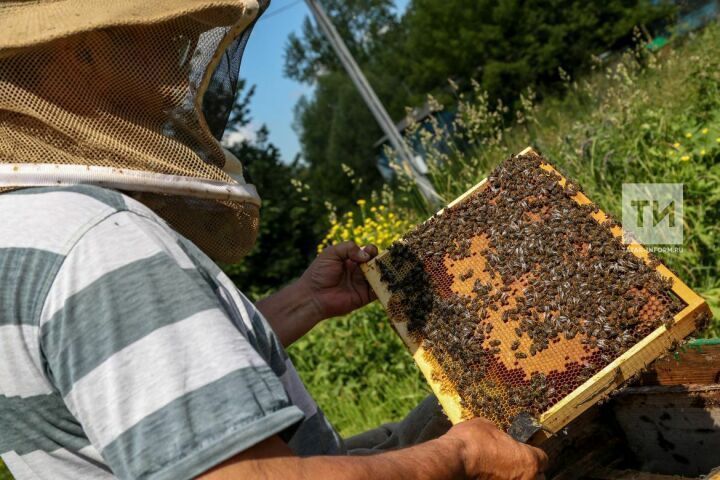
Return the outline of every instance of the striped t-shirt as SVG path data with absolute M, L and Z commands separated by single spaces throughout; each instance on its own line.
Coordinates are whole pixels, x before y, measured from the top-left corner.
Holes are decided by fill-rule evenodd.
M 209 258 L 140 203 L 117 192 L 92 186 L 29 188 L 0 195 L 0 454 L 17 480 L 56 479 L 188 479 L 277 433 L 300 455 L 339 453 L 343 444 L 303 386 L 288 357 L 264 318 Z

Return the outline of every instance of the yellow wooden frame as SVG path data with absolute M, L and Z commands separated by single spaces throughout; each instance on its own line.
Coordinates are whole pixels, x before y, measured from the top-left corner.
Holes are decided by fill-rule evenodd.
M 684 339 L 696 329 L 696 320 L 704 313 L 710 313 L 707 303 L 661 263 L 657 268 L 657 272 L 673 281 L 672 291 L 686 304 L 685 308 L 675 315 L 673 325 L 668 330 L 664 325 L 658 328 L 609 364 L 541 415 L 538 419 L 543 429 L 532 439 L 532 443 L 539 443 L 550 435 L 556 433 L 591 406 L 606 396 L 628 379 L 634 376 L 667 351 L 674 342 Z M 463 413 L 458 394 L 443 380 L 444 376 L 432 354 L 410 336 L 405 322 L 396 322 L 391 319 L 392 325 L 407 347 L 438 399 L 450 421 L 454 424 L 463 420 Z M 377 258 L 362 267 L 364 273 L 382 305 L 387 309 L 391 294 L 381 280 L 377 260 L 388 253 L 382 251 Z M 628 249 L 639 258 L 648 259 L 649 252 L 639 243 L 633 242 L 628 245 Z M 486 178 L 447 205 L 453 206 L 461 202 L 484 185 Z M 592 203 L 583 193 L 579 192 L 573 197 L 580 205 Z M 592 215 L 600 224 L 609 217 L 602 211 L 598 211 Z M 543 164 L 542 168 L 556 173 L 561 176 L 560 184 L 565 185 L 566 179 L 549 164 Z M 623 235 L 622 227 L 616 226 L 611 229 L 613 236 L 618 237 Z M 528 146 L 519 155 L 538 155 L 533 149 Z

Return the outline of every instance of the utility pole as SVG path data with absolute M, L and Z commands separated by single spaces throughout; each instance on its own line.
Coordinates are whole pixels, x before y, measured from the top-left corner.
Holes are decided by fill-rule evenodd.
M 331 21 L 325 12 L 316 0 L 305 0 L 315 18 L 317 23 L 331 44 L 340 61 L 381 128 L 384 132 L 398 156 L 404 168 L 413 178 L 423 196 L 431 206 L 438 207 L 442 200 L 426 177 L 419 171 L 411 151 L 369 83 Z

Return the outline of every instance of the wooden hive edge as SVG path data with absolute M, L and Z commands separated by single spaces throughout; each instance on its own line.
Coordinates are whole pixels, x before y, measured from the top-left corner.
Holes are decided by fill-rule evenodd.
M 655 269 L 662 275 L 672 280 L 672 290 L 687 306 L 674 316 L 674 321 L 669 329 L 664 326 L 659 327 L 570 393 L 540 416 L 539 420 L 546 432 L 552 434 L 556 433 L 595 403 L 626 381 L 638 374 L 670 348 L 674 342 L 679 342 L 696 330 L 697 322 L 701 315 L 711 313 L 707 303 L 664 265 L 660 263 Z M 649 252 L 640 243 L 632 242 L 626 246 L 630 252 L 645 261 L 649 259 Z M 593 203 L 583 192 L 579 192 L 572 198 L 580 205 Z M 560 184 L 564 186 L 567 181 L 564 176 L 548 163 L 541 167 L 560 176 Z M 601 210 L 591 215 L 598 223 L 602 223 L 610 217 Z M 610 230 L 616 238 L 623 236 L 623 229 L 617 225 Z
M 639 373 L 669 349 L 673 343 L 684 339 L 696 329 L 696 322 L 701 315 L 711 313 L 707 303 L 667 268 L 661 264 L 656 267 L 659 273 L 673 281 L 672 290 L 687 306 L 674 316 L 674 322 L 669 329 L 664 326 L 659 327 L 562 399 L 538 417 L 543 429 L 530 441 L 537 444 L 563 428 L 574 419 L 626 381 Z M 446 379 L 440 369 L 436 369 L 437 362 L 432 354 L 417 343 L 407 330 L 407 324 L 390 319 L 391 324 L 410 352 L 451 422 L 455 424 L 465 419 L 459 396 Z M 387 309 L 391 294 L 381 280 L 377 262 L 388 253 L 384 250 L 374 259 L 360 267 L 383 307 Z M 444 210 L 462 202 L 485 184 L 485 178 L 438 212 L 442 214 Z M 649 252 L 641 245 L 634 242 L 627 246 L 631 253 L 644 260 L 648 260 Z M 549 164 L 545 164 L 541 167 L 560 176 L 560 184 L 565 186 L 566 178 Z M 579 204 L 588 204 L 592 201 L 579 191 L 573 198 Z M 592 215 L 600 224 L 609 218 L 602 210 Z M 622 228 L 617 226 L 610 229 L 615 237 L 624 235 Z M 517 155 L 538 154 L 531 147 L 527 147 Z
M 460 404 L 460 398 L 456 391 L 450 386 L 450 382 L 446 380 L 441 370 L 435 367 L 437 362 L 432 354 L 415 341 L 408 331 L 406 323 L 389 320 L 396 332 L 408 349 L 418 367 L 421 371 L 450 421 L 454 424 L 463 421 L 462 408 Z M 380 273 L 375 259 L 367 264 L 360 265 L 368 282 L 375 292 L 378 299 L 386 310 L 391 295 L 380 278 Z M 387 253 L 383 252 L 378 258 Z

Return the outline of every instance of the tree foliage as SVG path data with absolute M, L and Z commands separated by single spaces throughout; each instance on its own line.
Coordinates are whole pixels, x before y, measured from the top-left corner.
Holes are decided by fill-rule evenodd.
M 374 49 L 378 47 L 377 43 L 390 26 L 396 22 L 396 18 L 393 14 L 393 4 L 391 0 L 322 0 L 321 5 L 331 19 L 352 55 L 361 63 L 365 63 Z M 303 23 L 301 37 L 291 32 L 286 46 L 285 59 L 285 74 L 289 77 L 301 82 L 312 83 L 320 76 L 329 71 L 340 71 L 342 67 L 329 42 L 311 19 L 306 17 Z
M 343 209 L 351 205 L 355 199 L 366 196 L 368 191 L 378 187 L 382 181 L 374 163 L 375 152 L 373 145 L 383 134 L 352 84 L 348 82 L 343 72 L 333 72 L 318 79 L 314 99 L 303 99 L 296 107 L 299 134 L 304 156 L 308 160 L 309 182 L 314 192 Z M 341 164 L 351 168 L 361 180 L 353 182 L 345 173 Z
M 559 66 L 573 74 L 590 64 L 591 56 L 614 47 L 630 38 L 633 26 L 651 21 L 667 10 L 650 6 L 648 0 L 590 0 L 582 2 L 569 0 L 412 0 L 402 18 L 395 16 L 388 0 L 322 0 L 323 5 L 392 117 L 400 121 L 407 107 L 419 107 L 431 93 L 452 109 L 453 98 L 447 86 L 449 78 L 469 87 L 472 79 L 489 92 L 492 103 L 500 99 L 509 105 L 528 85 L 540 90 L 550 88 L 559 78 Z M 351 196 L 365 196 L 381 182 L 374 163 L 378 152 L 373 146 L 383 135 L 352 83 L 338 62 L 329 44 L 310 20 L 306 18 L 301 35 L 291 35 L 286 48 L 285 73 L 292 78 L 315 85 L 314 95 L 303 99 L 296 105 L 296 123 L 304 158 L 310 168 L 309 184 L 342 209 L 352 206 Z M 341 163 L 350 165 L 365 181 L 352 186 L 341 175 Z
M 325 36 L 310 19 L 306 17 L 300 36 L 291 33 L 286 46 L 285 72 L 289 77 L 315 86 L 315 93 L 311 98 L 303 97 L 296 106 L 296 126 L 303 152 L 303 157 L 310 169 L 309 182 L 313 190 L 322 194 L 326 200 L 344 210 L 352 205 L 353 198 L 367 195 L 382 182 L 374 163 L 375 151 L 373 144 L 382 137 L 382 132 L 337 58 Z M 376 74 L 366 67 L 379 65 L 376 56 L 384 51 L 388 43 L 393 44 L 400 24 L 391 0 L 322 0 L 322 5 L 356 60 L 365 70 L 365 74 L 378 92 L 388 92 L 397 82 L 395 77 L 386 73 Z M 353 183 L 343 173 L 341 163 L 351 167 L 363 181 Z
M 494 98 L 513 99 L 528 85 L 546 85 L 558 79 L 558 68 L 572 72 L 588 64 L 592 55 L 605 51 L 628 39 L 634 26 L 653 20 L 665 10 L 651 7 L 647 1 L 619 0 L 589 0 L 581 2 L 568 0 L 413 0 L 404 19 L 407 35 L 402 58 L 407 81 L 420 91 L 432 92 L 445 87 L 448 76 L 460 80 L 476 79 Z
M 511 99 L 527 85 L 551 85 L 557 78 L 558 66 L 572 72 L 588 64 L 591 54 L 604 51 L 626 38 L 634 25 L 656 17 L 657 9 L 648 8 L 643 0 L 618 0 L 578 2 L 563 0 L 412 0 L 403 17 L 396 17 L 391 0 L 323 0 L 323 4 L 392 116 L 399 120 L 406 105 L 419 105 L 428 93 L 442 96 L 449 77 L 461 83 L 475 80 L 496 99 Z M 286 73 L 297 80 L 315 85 L 314 96 L 304 98 L 296 105 L 296 121 L 305 163 L 283 164 L 276 147 L 268 141 L 266 128 L 258 130 L 255 141 L 245 140 L 233 146 L 263 198 L 260 233 L 256 247 L 242 263 L 226 269 L 241 287 L 256 294 L 282 285 L 302 272 L 324 232 L 325 213 L 324 202 L 329 201 L 343 210 L 352 209 L 356 198 L 365 198 L 382 183 L 374 162 L 378 152 L 374 145 L 383 134 L 323 36 L 308 19 L 301 35 L 289 37 L 286 53 Z M 253 90 L 249 87 L 230 114 L 230 130 L 247 129 L 250 121 L 248 106 Z M 344 173 L 342 163 L 355 173 L 353 179 Z M 295 180 L 309 184 L 301 188 Z

